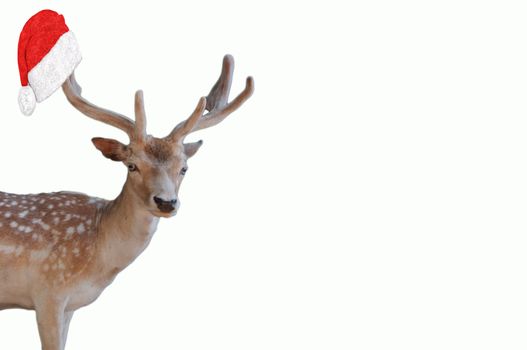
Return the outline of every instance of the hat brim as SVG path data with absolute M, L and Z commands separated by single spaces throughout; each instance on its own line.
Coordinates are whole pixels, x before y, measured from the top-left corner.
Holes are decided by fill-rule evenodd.
M 42 102 L 56 91 L 74 71 L 82 59 L 79 46 L 73 32 L 69 31 L 62 35 L 53 47 L 33 69 L 28 73 L 28 81 L 35 94 L 37 102 Z

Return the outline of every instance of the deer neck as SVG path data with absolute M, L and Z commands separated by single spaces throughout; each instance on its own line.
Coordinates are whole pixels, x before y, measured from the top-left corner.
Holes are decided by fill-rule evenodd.
M 99 252 L 103 266 L 102 267 L 116 273 L 122 270 L 137 258 L 148 245 L 153 235 L 156 230 L 159 218 L 152 215 L 145 207 L 142 201 L 132 189 L 128 180 L 127 180 L 119 196 L 108 204 L 103 210 L 100 219 L 98 230 L 100 237 Z

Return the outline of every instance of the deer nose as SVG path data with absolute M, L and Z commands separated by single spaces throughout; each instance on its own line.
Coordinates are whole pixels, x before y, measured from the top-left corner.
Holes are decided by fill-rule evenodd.
M 174 210 L 177 203 L 177 199 L 167 200 L 165 200 L 159 197 L 155 196 L 154 195 L 153 199 L 160 211 L 168 213 Z

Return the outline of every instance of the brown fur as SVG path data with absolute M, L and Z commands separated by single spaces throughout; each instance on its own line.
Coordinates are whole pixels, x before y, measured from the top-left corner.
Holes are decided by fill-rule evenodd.
M 144 148 L 145 153 L 155 162 L 164 163 L 168 161 L 174 157 L 174 144 L 164 139 L 150 138 L 147 142 Z
M 89 263 L 93 255 L 96 238 L 96 226 L 100 209 L 106 205 L 107 201 L 100 199 L 91 198 L 82 194 L 64 192 L 28 195 L 18 195 L 0 192 L 0 265 L 9 269 L 38 264 L 40 271 L 46 278 L 50 287 L 54 286 L 63 285 L 77 276 Z

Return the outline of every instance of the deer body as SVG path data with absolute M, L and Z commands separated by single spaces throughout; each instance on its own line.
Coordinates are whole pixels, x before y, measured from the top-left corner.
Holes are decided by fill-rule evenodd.
M 117 274 L 127 266 L 147 247 L 160 219 L 126 201 L 125 187 L 122 194 L 115 201 L 107 201 L 81 194 L 64 192 L 33 195 L 17 195 L 0 193 L 0 274 L 2 282 L 0 286 L 0 308 L 14 307 L 38 310 L 42 304 L 59 303 L 67 311 L 73 311 L 94 301 L 113 280 Z
M 202 142 L 184 143 L 185 137 L 191 132 L 218 124 L 247 100 L 253 93 L 253 79 L 248 77 L 245 90 L 228 103 L 234 63 L 232 57 L 228 55 L 224 57 L 222 73 L 207 97 L 202 97 L 190 117 L 176 126 L 167 137 L 157 138 L 146 134 L 146 119 L 142 91 L 135 94 L 135 122 L 123 115 L 98 107 L 84 99 L 73 74 L 63 83 L 63 90 L 69 102 L 78 110 L 87 116 L 125 131 L 131 140 L 128 146 L 111 139 L 95 138 L 91 141 L 106 158 L 124 163 L 129 170 L 125 185 L 116 200 L 109 201 L 73 192 L 62 192 L 43 194 L 19 195 L 0 192 L 0 309 L 15 308 L 35 310 L 43 350 L 64 350 L 69 326 L 74 311 L 93 302 L 114 279 L 118 273 L 128 266 L 148 246 L 161 218 L 175 215 L 179 207 L 178 192 L 187 168 L 187 160 L 197 152 Z

